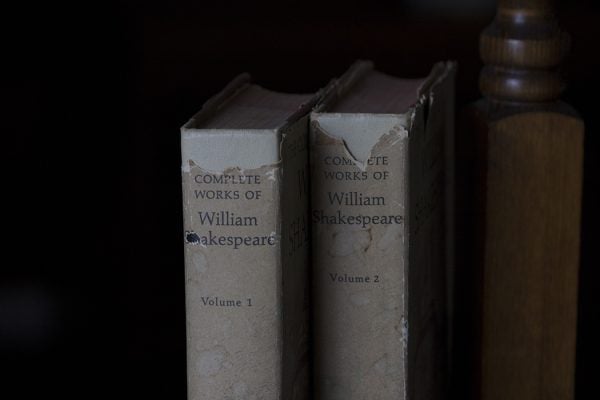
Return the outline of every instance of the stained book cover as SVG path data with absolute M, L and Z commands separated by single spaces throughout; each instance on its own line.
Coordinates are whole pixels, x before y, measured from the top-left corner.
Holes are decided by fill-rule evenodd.
M 449 178 L 445 151 L 451 136 L 454 64 L 438 64 L 429 77 L 421 80 L 399 80 L 374 71 L 370 62 L 356 63 L 339 81 L 332 84 L 323 102 L 311 116 L 311 151 L 313 284 L 314 312 L 314 398 L 330 400 L 378 399 L 442 399 L 446 375 L 447 315 L 446 291 L 447 255 L 446 182 Z
M 308 200 L 307 146 L 308 112 L 314 103 L 311 95 L 289 95 L 277 94 L 249 84 L 246 77 L 241 77 L 203 107 L 202 111 L 182 128 L 182 162 L 186 288 L 188 394 L 189 400 L 240 399 L 306 399 L 308 394 L 308 298 L 306 293 L 308 269 Z

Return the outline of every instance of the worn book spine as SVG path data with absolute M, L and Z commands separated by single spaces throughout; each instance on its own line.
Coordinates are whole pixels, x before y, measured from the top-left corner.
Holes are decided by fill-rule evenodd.
M 313 231 L 314 365 L 315 399 L 412 399 L 441 399 L 445 394 L 447 329 L 446 289 L 447 241 L 445 151 L 451 115 L 453 64 L 407 114 L 355 114 L 313 113 L 311 128 L 312 223 Z M 371 144 L 365 148 L 365 137 L 372 137 Z M 350 131 L 362 133 L 353 138 Z
M 408 253 L 406 233 L 408 134 L 401 121 L 389 121 L 390 129 L 375 146 L 367 160 L 355 160 L 342 140 L 326 130 L 317 116 L 312 122 L 311 151 L 312 184 L 313 264 L 315 367 L 316 399 L 404 399 L 406 390 L 406 356 L 408 332 L 406 285 Z
M 188 400 L 239 399 L 306 399 L 308 383 L 308 301 L 306 293 L 307 260 L 308 254 L 306 171 L 307 165 L 307 116 L 280 130 L 266 131 L 205 131 L 183 127 L 182 142 L 187 339 Z

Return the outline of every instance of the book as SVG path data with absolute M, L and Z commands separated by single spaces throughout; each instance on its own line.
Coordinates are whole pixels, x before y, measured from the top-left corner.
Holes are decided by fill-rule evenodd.
M 308 254 L 309 242 L 308 207 L 308 114 L 317 99 L 314 95 L 276 93 L 250 83 L 248 75 L 241 75 L 207 103 L 181 130 L 186 292 L 188 399 L 306 399 L 309 378 L 308 359 Z
M 444 396 L 447 358 L 447 294 L 446 281 L 450 236 L 448 207 L 453 123 L 453 99 L 455 64 L 451 62 L 436 64 L 428 77 L 421 79 L 400 79 L 375 71 L 372 62 L 359 61 L 327 88 L 323 99 L 311 115 L 310 146 L 312 206 L 311 210 L 314 314 L 314 379 L 316 399 L 438 399 Z

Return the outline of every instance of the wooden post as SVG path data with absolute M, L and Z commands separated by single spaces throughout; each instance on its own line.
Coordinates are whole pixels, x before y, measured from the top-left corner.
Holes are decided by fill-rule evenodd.
M 474 178 L 471 182 L 475 194 L 469 201 L 473 205 L 475 268 L 477 290 L 475 370 L 477 384 L 473 396 L 485 400 L 511 400 L 574 399 L 574 385 L 577 295 L 584 125 L 574 110 L 557 99 L 563 88 L 558 67 L 569 46 L 569 37 L 559 30 L 551 2 L 542 0 L 500 0 L 495 19 L 480 37 L 480 53 L 485 64 L 480 76 L 480 89 L 484 97 L 463 115 L 462 134 L 474 139 Z

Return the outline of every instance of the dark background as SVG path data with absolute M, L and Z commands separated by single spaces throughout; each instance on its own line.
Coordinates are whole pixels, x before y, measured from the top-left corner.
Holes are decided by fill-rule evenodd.
M 179 128 L 210 97 L 241 71 L 250 72 L 258 83 L 276 91 L 313 92 L 344 71 L 355 58 L 373 59 L 380 70 L 404 77 L 424 76 L 435 61 L 450 59 L 458 60 L 457 109 L 478 98 L 477 75 L 481 65 L 478 56 L 478 35 L 494 14 L 490 1 L 308 1 L 214 2 L 172 1 L 168 2 L 127 0 L 118 2 L 91 2 L 36 5 L 28 3 L 5 8 L 2 14 L 3 128 L 2 229 L 4 233 L 0 279 L 0 364 L 7 372 L 0 377 L 1 398 L 76 398 L 184 399 L 186 395 L 184 284 L 180 174 Z M 563 67 L 569 86 L 563 97 L 580 112 L 586 123 L 585 165 L 577 365 L 577 399 L 600 399 L 596 380 L 600 333 L 597 308 L 600 298 L 599 256 L 595 250 L 598 234 L 598 118 L 600 13 L 595 1 L 564 1 L 559 4 L 561 26 L 573 36 L 573 48 Z M 460 360 L 463 349 L 457 347 L 455 357 Z

